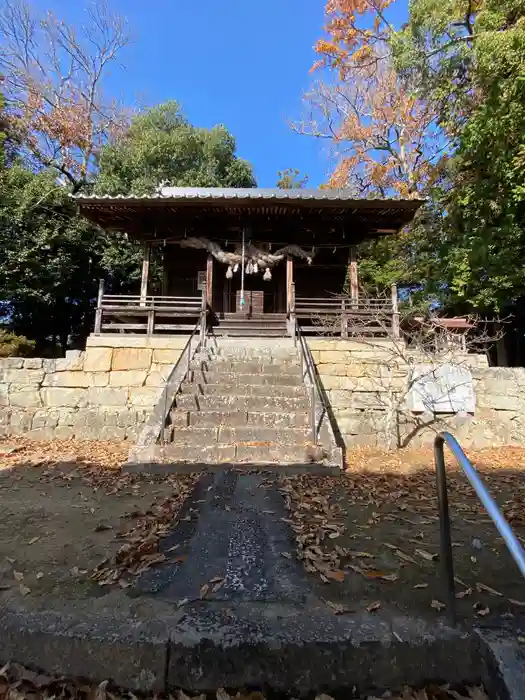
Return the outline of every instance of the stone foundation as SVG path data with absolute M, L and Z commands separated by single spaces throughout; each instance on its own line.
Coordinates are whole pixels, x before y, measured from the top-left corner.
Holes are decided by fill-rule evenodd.
M 151 337 L 118 334 L 108 334 L 101 336 L 89 336 L 85 351 L 68 351 L 64 359 L 16 358 L 0 359 L 0 436 L 23 434 L 38 439 L 62 438 L 113 439 L 135 439 L 158 400 L 165 382 L 178 359 L 187 341 L 187 336 Z
M 392 341 L 379 339 L 366 342 L 347 340 L 309 339 L 309 346 L 338 424 L 341 435 L 347 447 L 360 446 L 400 447 L 409 444 L 417 446 L 431 444 L 437 431 L 450 430 L 464 447 L 522 444 L 525 440 L 525 368 L 489 368 L 486 356 L 473 354 L 455 354 L 441 360 L 470 368 L 476 396 L 476 409 L 474 415 L 416 414 L 408 410 L 405 401 L 398 402 L 398 397 L 406 396 L 408 385 L 407 361 L 428 362 L 428 357 L 398 350 Z M 393 410 L 397 402 L 399 411 Z

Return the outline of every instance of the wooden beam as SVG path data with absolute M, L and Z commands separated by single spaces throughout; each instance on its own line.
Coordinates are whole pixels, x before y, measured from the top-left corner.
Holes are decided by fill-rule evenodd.
M 147 243 L 143 245 L 143 254 L 142 275 L 141 279 L 140 302 L 140 306 L 145 306 L 146 302 L 147 292 L 148 286 L 149 268 L 150 260 L 151 244 Z
M 207 258 L 206 275 L 206 300 L 209 308 L 212 308 L 213 294 L 213 257 L 210 253 Z
M 357 262 L 357 250 L 356 246 L 350 246 L 350 263 L 349 267 L 350 271 L 350 297 L 353 303 L 358 301 L 359 295 L 358 273 Z

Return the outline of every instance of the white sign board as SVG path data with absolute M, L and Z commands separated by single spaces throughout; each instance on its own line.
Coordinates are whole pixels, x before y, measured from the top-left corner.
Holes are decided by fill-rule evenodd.
M 415 379 L 408 396 L 409 409 L 415 412 L 450 413 L 457 413 L 462 412 L 475 413 L 475 395 L 471 373 L 469 368 L 450 364 L 446 364 L 435 367 L 429 364 L 420 364 L 415 367 Z

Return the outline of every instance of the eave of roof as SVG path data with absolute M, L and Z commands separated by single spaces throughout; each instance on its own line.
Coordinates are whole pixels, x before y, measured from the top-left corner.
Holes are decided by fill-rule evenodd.
M 81 206 L 87 204 L 108 204 L 124 202 L 128 204 L 153 203 L 195 203 L 201 201 L 208 203 L 226 203 L 233 200 L 237 202 L 242 201 L 254 202 L 271 200 L 296 204 L 307 203 L 324 203 L 359 208 L 394 208 L 413 210 L 418 209 L 425 200 L 421 199 L 356 199 L 354 194 L 348 189 L 290 189 L 268 188 L 206 188 L 184 187 L 163 187 L 159 192 L 147 195 L 97 195 L 78 194 L 72 196 Z

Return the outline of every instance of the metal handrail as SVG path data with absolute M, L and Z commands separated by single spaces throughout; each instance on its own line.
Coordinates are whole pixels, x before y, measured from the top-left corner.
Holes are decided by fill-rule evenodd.
M 300 328 L 299 323 L 295 319 L 294 326 L 294 343 L 297 347 L 297 341 L 299 341 L 299 346 L 301 366 L 301 378 L 304 379 L 304 369 L 305 365 L 310 382 L 311 390 L 311 419 L 312 441 L 314 445 L 318 445 L 318 438 L 319 428 L 325 415 L 329 415 L 329 407 L 317 375 L 314 368 L 315 367 L 312 355 L 305 338 Z M 317 399 L 321 405 L 321 414 L 318 422 L 316 417 Z
M 207 329 L 206 320 L 208 313 L 208 309 L 202 309 L 199 314 L 199 318 L 168 378 L 167 379 L 163 394 L 161 397 L 160 403 L 164 402 L 162 425 L 164 429 L 168 411 L 168 396 L 174 396 L 186 376 L 190 374 L 191 368 L 191 362 L 195 353 L 200 349 L 205 351 L 206 347 L 206 335 Z M 185 355 L 187 355 L 187 360 L 186 371 L 183 373 L 179 372 L 179 368 L 183 363 Z M 192 353 L 192 340 L 199 332 L 199 340 Z M 164 435 L 162 431 L 160 435 L 162 444 L 164 444 Z
M 451 624 L 456 625 L 456 601 L 454 571 L 446 474 L 444 447 L 446 443 L 469 481 L 505 543 L 521 574 L 525 577 L 525 551 L 505 518 L 475 469 L 456 439 L 448 432 L 442 432 L 435 438 L 434 447 L 440 527 L 440 537 L 441 563 L 447 590 L 447 610 Z

